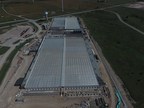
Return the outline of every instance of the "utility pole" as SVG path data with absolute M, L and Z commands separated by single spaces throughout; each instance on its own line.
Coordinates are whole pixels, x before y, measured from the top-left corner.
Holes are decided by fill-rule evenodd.
M 34 0 L 31 1 L 34 3 Z
M 47 34 L 48 32 L 48 12 L 46 10 L 45 15 L 47 22 L 47 24 L 45 28 L 47 29 Z
M 48 12 L 46 10 L 45 14 L 47 22 L 48 20 Z
M 63 0 L 62 1 L 62 12 L 64 12 L 64 4 Z

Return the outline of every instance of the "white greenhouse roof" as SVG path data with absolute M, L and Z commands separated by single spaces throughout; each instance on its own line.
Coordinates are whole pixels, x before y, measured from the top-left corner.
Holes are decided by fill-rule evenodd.
M 80 27 L 77 17 L 66 17 L 65 20 L 65 29 L 71 29 L 69 30 L 74 29 L 80 29 Z
M 54 27 L 64 29 L 65 27 L 65 18 L 63 17 L 58 17 L 53 19 L 52 27 L 53 27 L 56 28 Z
M 32 66 L 25 79 L 26 79 L 25 88 L 42 88 L 57 87 L 61 87 L 82 86 L 98 86 L 99 84 L 92 65 L 90 59 L 89 55 L 86 48 L 84 39 L 80 37 L 64 37 L 56 38 L 52 37 L 54 38 L 45 38 L 42 43 L 38 52 L 37 57 L 36 57 Z
M 71 30 L 75 30 L 80 29 L 80 25 L 78 21 L 77 17 L 57 17 L 53 19 L 52 26 L 50 27 L 55 28 L 62 29 Z

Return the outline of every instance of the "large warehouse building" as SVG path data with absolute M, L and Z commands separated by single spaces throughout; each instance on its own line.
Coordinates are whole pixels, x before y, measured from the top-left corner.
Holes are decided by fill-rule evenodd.
M 81 32 L 81 28 L 79 24 L 78 18 L 76 17 L 57 17 L 53 19 L 52 24 L 50 29 L 54 31 L 57 30 L 61 30 L 62 31 L 63 30 L 65 32 L 79 32 L 80 33 Z
M 51 95 L 72 96 L 86 96 L 99 95 L 100 91 L 99 89 L 101 85 L 99 74 L 98 64 L 95 57 L 94 56 L 89 40 L 82 37 L 83 36 L 79 37 L 73 36 L 75 37 L 70 37 L 66 35 L 60 36 L 50 36 L 46 35 L 43 40 L 35 57 L 32 63 L 22 84 L 25 89 L 24 95 L 25 94 L 46 94 Z M 78 22 L 76 24 L 80 26 Z

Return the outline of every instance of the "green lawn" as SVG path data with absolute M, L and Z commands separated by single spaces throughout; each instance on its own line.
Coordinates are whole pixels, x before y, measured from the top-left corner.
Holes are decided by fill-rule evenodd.
M 108 12 L 100 11 L 96 11 L 98 12 L 89 13 L 82 15 L 83 18 L 89 29 L 91 34 L 94 38 L 99 44 L 102 49 L 104 55 L 109 62 L 116 73 L 122 80 L 129 91 L 131 95 L 137 103 L 135 104 L 135 108 L 144 108 L 144 36 L 129 28 L 120 22 L 115 15 Z
M 0 55 L 2 55 L 8 51 L 9 47 L 4 46 L 0 46 Z
M 17 46 L 16 47 L 10 54 L 6 60 L 6 61 L 0 71 L 0 84 L 1 84 L 8 70 L 11 65 L 13 59 L 17 53 L 26 43 L 30 42 L 33 38 L 29 39 L 26 40 L 26 41 L 22 43 Z
M 119 7 L 115 8 L 111 9 L 111 10 L 119 13 L 125 22 L 129 23 L 130 24 L 143 31 L 144 31 L 144 10 L 137 9 L 124 7 Z
M 5 28 L 1 28 L 0 30 L 0 34 L 6 33 L 7 31 L 11 29 L 11 27 L 7 27 Z

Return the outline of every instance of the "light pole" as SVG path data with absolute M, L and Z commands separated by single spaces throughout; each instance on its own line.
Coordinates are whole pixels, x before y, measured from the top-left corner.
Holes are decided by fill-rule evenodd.
M 45 15 L 46 15 L 46 19 L 48 22 L 48 12 L 46 10 Z
M 48 31 L 48 12 L 46 11 L 45 13 L 47 22 L 46 28 Z M 47 31 L 47 33 L 48 33 L 48 32 Z

